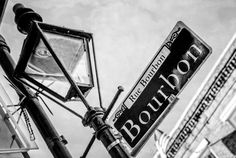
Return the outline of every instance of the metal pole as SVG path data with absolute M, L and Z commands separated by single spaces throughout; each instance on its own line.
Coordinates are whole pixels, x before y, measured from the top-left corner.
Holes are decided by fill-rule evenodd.
M 101 141 L 109 153 L 112 158 L 130 158 L 129 154 L 127 153 L 120 143 L 120 141 L 114 137 L 113 133 L 108 125 L 109 124 L 106 124 L 103 118 L 104 113 L 103 109 L 102 109 L 98 107 L 94 107 L 86 113 L 83 122 L 84 126 L 89 126 L 95 130 L 95 135 L 97 139 Z
M 53 125 L 50 121 L 42 107 L 32 91 L 27 87 L 13 77 L 14 70 L 15 66 L 15 64 L 11 56 L 10 55 L 10 50 L 6 43 L 4 38 L 0 35 L 0 64 L 5 72 L 10 81 L 26 96 L 24 100 L 21 105 L 25 107 L 30 115 L 42 136 L 52 154 L 55 158 L 72 158 L 72 157 L 62 141 L 61 137 L 59 135 Z
M 124 91 L 123 87 L 121 85 L 120 87 L 119 85 L 118 90 L 109 106 L 102 118 L 104 122 L 105 121 L 106 121 L 107 118 L 110 113 L 110 112 L 112 109 L 114 105 L 122 91 Z M 87 155 L 94 142 L 96 138 L 96 134 L 95 136 L 94 134 L 90 141 L 82 156 L 79 158 L 86 158 Z

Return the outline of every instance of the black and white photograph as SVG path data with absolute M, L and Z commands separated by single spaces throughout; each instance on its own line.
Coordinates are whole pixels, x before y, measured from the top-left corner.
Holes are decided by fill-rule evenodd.
M 0 0 L 0 158 L 153 158 L 236 158 L 236 153 L 236 0 L 98 0 Z

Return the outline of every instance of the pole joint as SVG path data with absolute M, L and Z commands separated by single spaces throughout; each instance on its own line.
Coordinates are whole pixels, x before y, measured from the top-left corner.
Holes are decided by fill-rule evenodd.
M 37 13 L 33 11 L 33 10 L 29 8 L 25 8 L 23 4 L 17 3 L 19 4 L 14 5 L 13 10 L 15 14 L 15 23 L 17 24 L 17 28 L 20 32 L 24 34 L 28 34 L 29 31 L 31 27 L 32 21 L 38 21 L 42 22 L 43 20 L 41 16 Z
M 104 114 L 104 112 L 102 108 L 98 107 L 91 107 L 91 110 L 87 111 L 87 113 L 86 113 L 82 122 L 84 126 L 89 126 L 89 127 L 94 129 L 95 130 L 95 134 L 96 138 L 100 140 L 100 136 L 103 131 L 108 128 L 110 127 L 106 124 L 105 123 L 102 118 L 103 118 Z
M 94 129 L 96 138 L 101 141 L 111 156 L 113 158 L 128 158 L 130 157 L 126 152 L 121 145 L 119 140 L 115 138 L 112 132 L 111 127 L 107 124 L 106 123 L 103 117 L 104 117 L 104 112 L 102 108 L 98 107 L 94 107 L 90 109 L 92 110 L 87 111 L 83 120 L 83 122 L 82 120 L 84 126 L 89 126 Z

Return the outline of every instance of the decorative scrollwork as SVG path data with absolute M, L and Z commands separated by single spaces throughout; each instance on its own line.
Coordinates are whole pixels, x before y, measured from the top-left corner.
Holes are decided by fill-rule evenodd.
M 117 111 L 115 115 L 115 118 L 111 121 L 115 122 L 127 108 L 125 105 L 122 105 L 120 110 Z
M 166 42 L 165 46 L 170 49 L 171 46 L 174 41 L 177 37 L 181 29 L 180 27 L 175 31 L 173 32 L 168 42 Z

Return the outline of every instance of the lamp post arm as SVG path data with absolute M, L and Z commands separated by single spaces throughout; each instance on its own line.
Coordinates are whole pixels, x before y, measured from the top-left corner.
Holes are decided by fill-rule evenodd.
M 11 56 L 10 55 L 10 49 L 7 45 L 4 38 L 0 35 L 0 64 L 5 72 L 10 81 L 26 96 L 25 100 L 23 101 L 21 105 L 25 107 L 30 115 L 35 124 L 47 145 L 49 149 L 54 157 L 55 158 L 72 158 L 68 150 L 65 146 L 56 130 L 51 122 L 37 99 L 32 91 L 27 87 L 13 77 L 14 70 L 15 66 L 15 64 Z

